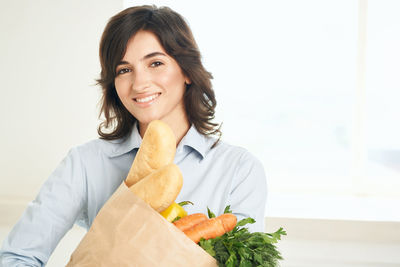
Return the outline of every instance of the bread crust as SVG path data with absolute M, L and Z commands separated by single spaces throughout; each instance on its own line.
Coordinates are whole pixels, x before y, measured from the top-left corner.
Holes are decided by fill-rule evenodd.
M 126 185 L 129 187 L 135 184 L 148 175 L 166 165 L 173 163 L 176 151 L 176 138 L 171 128 L 165 123 L 159 120 L 153 120 L 148 126 L 143 138 L 142 143 L 133 162 L 129 172 L 125 181 Z
M 135 195 L 139 197 L 151 206 L 155 210 L 158 212 L 161 212 L 170 206 L 174 202 L 178 195 L 182 187 L 183 183 L 183 179 L 182 174 L 178 166 L 172 163 L 171 163 L 151 173 L 144 178 L 139 181 L 129 188 Z

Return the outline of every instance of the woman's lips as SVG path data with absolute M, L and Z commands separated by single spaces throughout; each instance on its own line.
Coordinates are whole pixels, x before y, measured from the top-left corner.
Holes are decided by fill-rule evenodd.
M 162 93 L 154 93 L 154 94 L 143 96 L 137 97 L 133 99 L 138 105 L 143 106 L 147 106 L 154 102 L 161 94 Z

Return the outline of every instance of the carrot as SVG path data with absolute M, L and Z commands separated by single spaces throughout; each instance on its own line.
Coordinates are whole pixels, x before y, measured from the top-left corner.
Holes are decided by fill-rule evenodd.
M 184 231 L 205 220 L 207 220 L 207 216 L 205 214 L 201 213 L 195 213 L 190 215 L 189 215 L 182 218 L 174 222 L 174 225 L 179 229 L 182 231 Z
M 234 227 L 235 227 L 237 223 L 237 219 L 235 215 L 230 213 L 225 213 L 227 214 L 223 214 L 217 217 L 218 218 L 222 221 L 225 231 L 226 232 L 232 231 Z
M 231 231 L 236 226 L 237 220 L 236 216 L 230 213 L 226 213 L 214 218 L 209 219 L 202 222 L 184 231 L 187 236 L 196 243 L 198 243 L 202 237 L 207 240 L 213 238 L 217 238 L 215 237 L 221 236 L 227 232 Z

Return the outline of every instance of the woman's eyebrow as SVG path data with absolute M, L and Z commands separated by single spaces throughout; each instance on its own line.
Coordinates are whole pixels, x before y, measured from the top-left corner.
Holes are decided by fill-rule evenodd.
M 141 60 L 141 61 L 157 56 L 165 56 L 167 55 L 161 52 L 153 52 L 151 53 L 150 53 L 144 56 Z M 119 61 L 121 62 L 117 63 L 117 66 L 127 64 L 131 64 L 127 61 Z
M 116 66 L 118 67 L 120 65 L 129 64 L 129 62 L 125 61 L 122 61 L 118 62 Z
M 154 52 L 150 53 L 144 56 L 142 59 L 143 60 L 153 57 L 158 56 L 166 56 L 164 53 L 160 52 Z

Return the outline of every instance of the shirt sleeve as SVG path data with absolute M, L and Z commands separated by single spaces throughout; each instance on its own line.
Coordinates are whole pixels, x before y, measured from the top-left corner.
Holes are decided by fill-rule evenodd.
M 44 266 L 47 262 L 51 254 L 61 239 L 72 226 L 82 211 L 85 201 L 85 193 L 84 170 L 78 152 L 78 148 L 73 148 L 54 171 L 43 185 L 34 201 L 30 203 L 19 220 L 4 241 L 0 253 L 0 266 Z
M 234 176 L 230 194 L 229 203 L 234 214 L 238 217 L 238 221 L 244 218 L 251 217 L 257 221 L 253 224 L 247 224 L 246 226 L 250 232 L 264 232 L 264 219 L 267 194 L 267 187 L 265 171 L 260 161 L 253 156 L 253 155 L 246 151 L 242 154 Z

